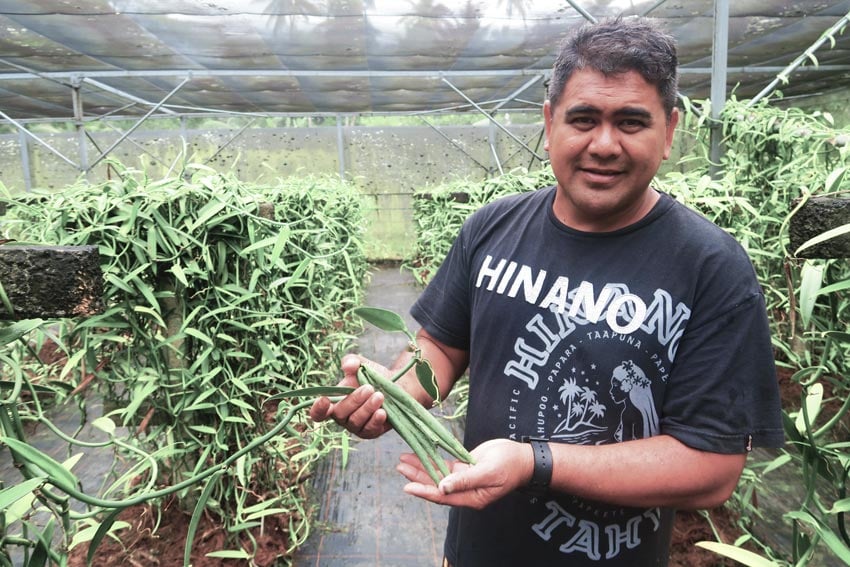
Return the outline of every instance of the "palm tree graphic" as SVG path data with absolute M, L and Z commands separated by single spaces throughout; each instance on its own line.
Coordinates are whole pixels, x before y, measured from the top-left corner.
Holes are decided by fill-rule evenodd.
M 591 427 L 595 429 L 600 427 L 593 424 L 593 420 L 603 417 L 606 409 L 604 405 L 598 402 L 596 392 L 588 387 L 582 387 L 577 384 L 574 378 L 569 378 L 559 387 L 560 401 L 566 405 L 566 418 L 555 428 L 554 433 L 572 433 L 579 427 Z

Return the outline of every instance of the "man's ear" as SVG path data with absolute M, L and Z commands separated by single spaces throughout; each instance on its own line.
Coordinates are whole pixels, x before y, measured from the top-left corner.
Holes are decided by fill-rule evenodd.
M 676 128 L 679 120 L 679 112 L 678 108 L 674 107 L 667 121 L 666 129 L 665 150 L 663 155 L 663 159 L 666 160 L 669 158 L 671 151 Z
M 549 137 L 551 125 L 552 115 L 551 103 L 548 99 L 544 101 L 543 109 L 545 138 L 544 141 L 544 151 L 548 152 L 549 148 Z

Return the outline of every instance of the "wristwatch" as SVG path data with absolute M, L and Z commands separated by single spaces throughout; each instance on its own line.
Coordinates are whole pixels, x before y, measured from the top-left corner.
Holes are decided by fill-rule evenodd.
M 531 445 L 533 451 L 534 461 L 534 466 L 532 476 L 528 484 L 523 490 L 525 492 L 535 496 L 539 496 L 545 494 L 549 488 L 552 476 L 553 466 L 551 449 L 546 438 L 529 436 L 523 436 L 522 441 Z

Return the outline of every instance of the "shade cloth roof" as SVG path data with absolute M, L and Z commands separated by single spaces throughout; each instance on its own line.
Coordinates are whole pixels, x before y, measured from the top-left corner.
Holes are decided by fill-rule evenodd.
M 421 112 L 450 108 L 530 107 L 543 101 L 545 76 L 552 64 L 557 45 L 571 28 L 586 21 L 582 11 L 593 18 L 646 13 L 661 19 L 679 41 L 682 93 L 693 98 L 708 98 L 711 74 L 714 0 L 576 0 L 572 2 L 542 0 L 188 0 L 2 0 L 0 12 L 0 118 L 71 119 L 74 115 L 75 86 L 85 115 L 143 115 L 161 103 L 156 112 L 345 113 Z M 730 4 L 727 84 L 741 97 L 753 96 L 850 10 L 850 1 L 800 0 L 736 0 Z M 810 64 L 781 89 L 787 96 L 844 88 L 850 81 L 850 37 L 841 33 L 817 52 L 818 68 Z

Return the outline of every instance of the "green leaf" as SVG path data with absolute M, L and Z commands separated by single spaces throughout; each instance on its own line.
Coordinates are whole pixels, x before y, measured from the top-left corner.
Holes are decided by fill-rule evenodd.
M 188 287 L 189 285 L 185 273 L 179 263 L 176 263 L 171 266 L 170 270 L 178 280 L 183 286 Z
M 86 564 L 91 566 L 93 559 L 93 551 L 96 551 L 100 541 L 97 537 L 99 530 L 106 524 L 106 520 L 102 523 L 93 525 L 80 530 L 75 533 L 69 546 L 70 550 L 80 544 L 88 542 L 92 542 L 89 547 L 89 552 L 92 557 Z M 131 527 L 130 523 L 123 521 L 118 521 L 104 529 L 104 535 L 123 529 Z M 119 508 L 112 511 L 110 516 L 119 514 L 125 508 Z
M 822 407 L 823 396 L 824 392 L 822 384 L 816 383 L 809 387 L 806 394 L 805 403 L 806 414 L 810 424 L 814 423 Z M 801 435 L 805 435 L 806 431 L 805 416 L 802 407 L 796 418 L 795 425 Z
M 850 343 L 850 333 L 846 332 L 832 331 L 828 331 L 824 334 L 828 337 L 839 342 L 846 343 Z
M 269 399 L 274 399 L 296 397 L 327 396 L 347 395 L 353 392 L 356 388 L 337 386 L 320 386 L 316 387 L 310 387 L 287 391 L 275 395 Z
M 736 561 L 748 567 L 778 567 L 778 564 L 768 559 L 747 550 L 742 549 L 735 546 L 723 543 L 711 541 L 703 541 L 695 543 L 695 545 Z
M 50 483 L 63 490 L 75 490 L 79 484 L 79 480 L 68 470 L 52 458 L 39 450 L 15 438 L 4 437 L 0 437 L 0 443 L 6 444 L 15 457 L 16 461 L 24 463 L 33 467 L 39 470 L 48 477 Z
M 822 522 L 808 513 L 803 511 L 792 511 L 785 514 L 785 517 L 805 523 L 812 527 L 831 551 L 846 564 L 850 564 L 850 549 L 844 544 L 842 539 L 839 537 Z
M 0 491 L 0 511 L 4 511 L 20 499 L 31 494 L 35 489 L 43 484 L 48 479 L 45 477 L 36 477 L 22 482 Z
M 850 279 L 840 281 L 821 288 L 818 292 L 818 295 L 825 295 L 850 288 Z
M 256 242 L 246 247 L 240 252 L 240 256 L 246 257 L 247 255 L 256 250 L 275 246 L 279 240 L 279 235 L 274 237 L 269 237 Z
M 839 190 L 847 170 L 847 167 L 838 167 L 829 174 L 826 180 L 824 188 L 824 193 L 831 193 Z
M 188 528 L 184 550 L 184 565 L 190 565 L 192 544 L 205 507 L 219 478 L 223 474 L 224 470 L 219 470 L 212 474 L 208 480 L 195 506 Z
M 0 329 L 0 345 L 8 344 L 21 338 L 30 332 L 43 324 L 44 320 L 36 318 L 18 321 L 10 325 Z
M 198 330 L 192 327 L 187 327 L 182 330 L 186 334 L 192 337 L 202 341 L 210 345 L 210 346 L 214 346 L 214 342 L 210 337 Z
M 249 553 L 243 550 L 222 550 L 204 554 L 208 557 L 218 558 L 241 559 L 251 559 L 253 556 Z
M 205 226 L 208 222 L 211 219 L 226 207 L 226 203 L 219 201 L 214 201 L 204 206 L 198 213 L 197 219 L 193 222 L 189 224 L 189 230 L 192 231 L 196 230 L 199 226 Z
M 392 311 L 386 309 L 374 307 L 359 307 L 354 310 L 354 314 L 382 330 L 392 332 L 401 332 L 408 333 L 406 325 L 404 321 L 399 315 Z
M 415 368 L 416 375 L 420 384 L 432 399 L 437 400 L 439 399 L 439 391 L 433 370 L 430 364 L 427 360 L 421 360 L 416 363 Z
M 816 264 L 810 261 L 806 261 L 803 266 L 802 271 L 802 280 L 800 288 L 800 308 L 802 323 L 804 328 L 808 328 L 818 293 L 821 287 L 824 269 L 823 264 Z
M 835 228 L 831 229 L 808 240 L 802 244 L 795 250 L 794 255 L 798 256 L 800 252 L 804 250 L 831 239 L 836 238 L 845 234 L 850 233 L 850 223 L 848 223 Z
M 96 419 L 92 422 L 92 426 L 106 433 L 111 436 L 113 435 L 116 429 L 116 424 L 109 417 L 103 416 Z
M 49 394 L 56 394 L 57 390 L 53 389 L 53 388 L 36 384 L 31 384 L 26 387 L 31 388 L 38 393 Z M 16 382 L 5 380 L 0 380 L 0 391 L 5 390 L 10 390 L 16 388 Z
M 111 511 L 103 521 L 97 528 L 91 538 L 91 542 L 87 554 L 87 567 L 92 567 L 96 551 L 104 537 L 120 529 L 124 529 L 130 527 L 129 523 L 121 521 L 116 522 L 118 515 L 126 508 L 117 508 Z

